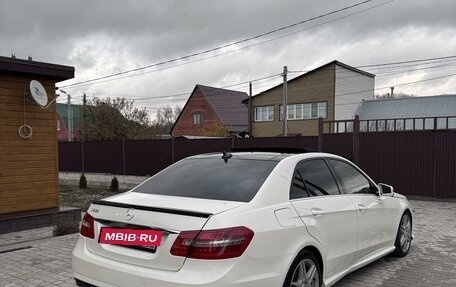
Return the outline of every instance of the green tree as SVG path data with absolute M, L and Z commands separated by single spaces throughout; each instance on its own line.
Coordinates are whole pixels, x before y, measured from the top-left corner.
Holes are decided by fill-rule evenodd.
M 149 115 L 145 107 L 136 107 L 133 100 L 118 97 L 114 99 L 108 98 L 102 99 L 95 97 L 84 107 L 80 107 L 86 111 L 80 111 L 84 115 L 85 127 L 84 136 L 85 140 L 112 140 L 145 139 L 151 138 L 150 122 Z
M 82 189 L 87 189 L 88 185 L 87 184 L 87 180 L 83 172 L 80 177 L 79 184 L 79 188 Z

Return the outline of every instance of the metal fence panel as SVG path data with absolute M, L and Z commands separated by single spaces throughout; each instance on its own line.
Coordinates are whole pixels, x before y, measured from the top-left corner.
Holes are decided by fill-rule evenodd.
M 84 168 L 85 172 L 94 172 L 112 174 L 123 174 L 122 141 L 112 141 L 108 142 L 98 141 L 94 141 L 92 142 L 84 142 Z
M 435 170 L 435 194 L 437 197 L 452 198 L 456 198 L 456 131 L 440 131 L 435 133 L 435 155 L 434 160 L 436 169 Z
M 325 134 L 323 138 L 323 151 L 329 153 L 335 154 L 346 158 L 353 161 L 353 133 L 341 133 L 339 134 Z
M 81 142 L 59 142 L 58 150 L 59 152 L 59 171 L 78 172 L 82 172 L 82 155 Z
M 432 132 L 412 131 L 391 133 L 387 132 L 381 133 L 364 133 L 360 134 L 360 167 L 368 173 L 376 182 L 380 182 L 392 185 L 397 192 L 410 195 L 429 196 L 433 196 L 433 168 L 432 153 L 434 148 Z
M 183 158 L 194 155 L 206 153 L 215 152 L 227 151 L 231 150 L 232 142 L 232 138 L 208 139 L 179 139 L 174 139 L 174 161 L 177 161 Z
M 124 155 L 125 161 L 125 175 L 153 175 L 172 164 L 172 151 L 171 140 L 139 140 L 137 141 L 125 141 L 125 151 Z M 119 153 L 117 157 L 122 158 L 122 153 Z
M 377 182 L 382 182 L 393 185 L 397 192 L 411 195 L 456 198 L 456 130 L 423 130 L 419 131 L 371 132 L 359 133 L 357 138 L 351 133 L 324 134 L 322 138 L 322 151 L 339 155 L 353 160 L 356 153 L 359 166 L 364 170 Z M 234 147 L 244 148 L 253 147 L 278 147 L 318 149 L 318 137 L 273 137 L 275 138 L 221 139 L 181 139 L 148 141 L 84 142 L 84 164 L 86 172 L 90 172 L 135 175 L 152 175 L 167 167 L 174 162 L 191 155 L 212 152 L 230 151 Z M 61 171 L 82 172 L 82 151 L 80 142 L 59 142 L 59 166 Z
M 309 136 L 307 137 L 283 137 L 253 138 L 237 139 L 234 141 L 235 147 L 239 148 L 260 147 L 272 147 L 295 148 L 305 148 L 317 151 L 318 147 L 318 138 L 315 136 Z

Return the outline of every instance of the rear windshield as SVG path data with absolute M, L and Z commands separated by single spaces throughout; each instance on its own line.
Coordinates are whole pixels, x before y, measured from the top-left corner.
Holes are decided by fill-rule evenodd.
M 222 158 L 191 158 L 179 162 L 151 178 L 132 191 L 136 192 L 163 195 L 231 201 L 249 202 L 256 194 L 258 190 L 278 162 L 274 161 L 230 158 L 226 164 Z

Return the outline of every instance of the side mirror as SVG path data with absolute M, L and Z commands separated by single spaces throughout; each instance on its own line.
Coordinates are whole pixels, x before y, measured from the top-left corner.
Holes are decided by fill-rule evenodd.
M 394 188 L 390 185 L 385 184 L 381 183 L 379 183 L 378 186 L 381 193 L 382 194 L 385 196 L 391 196 L 391 198 L 394 194 Z

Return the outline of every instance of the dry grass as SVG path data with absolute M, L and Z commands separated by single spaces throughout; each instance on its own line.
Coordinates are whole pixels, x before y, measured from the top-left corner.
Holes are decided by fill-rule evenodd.
M 120 190 L 116 192 L 110 191 L 109 187 L 90 187 L 87 189 L 79 189 L 79 186 L 60 185 L 60 201 L 61 205 L 79 207 L 82 211 L 86 211 L 90 205 L 93 200 L 97 200 L 103 198 L 120 193 L 126 190 Z

